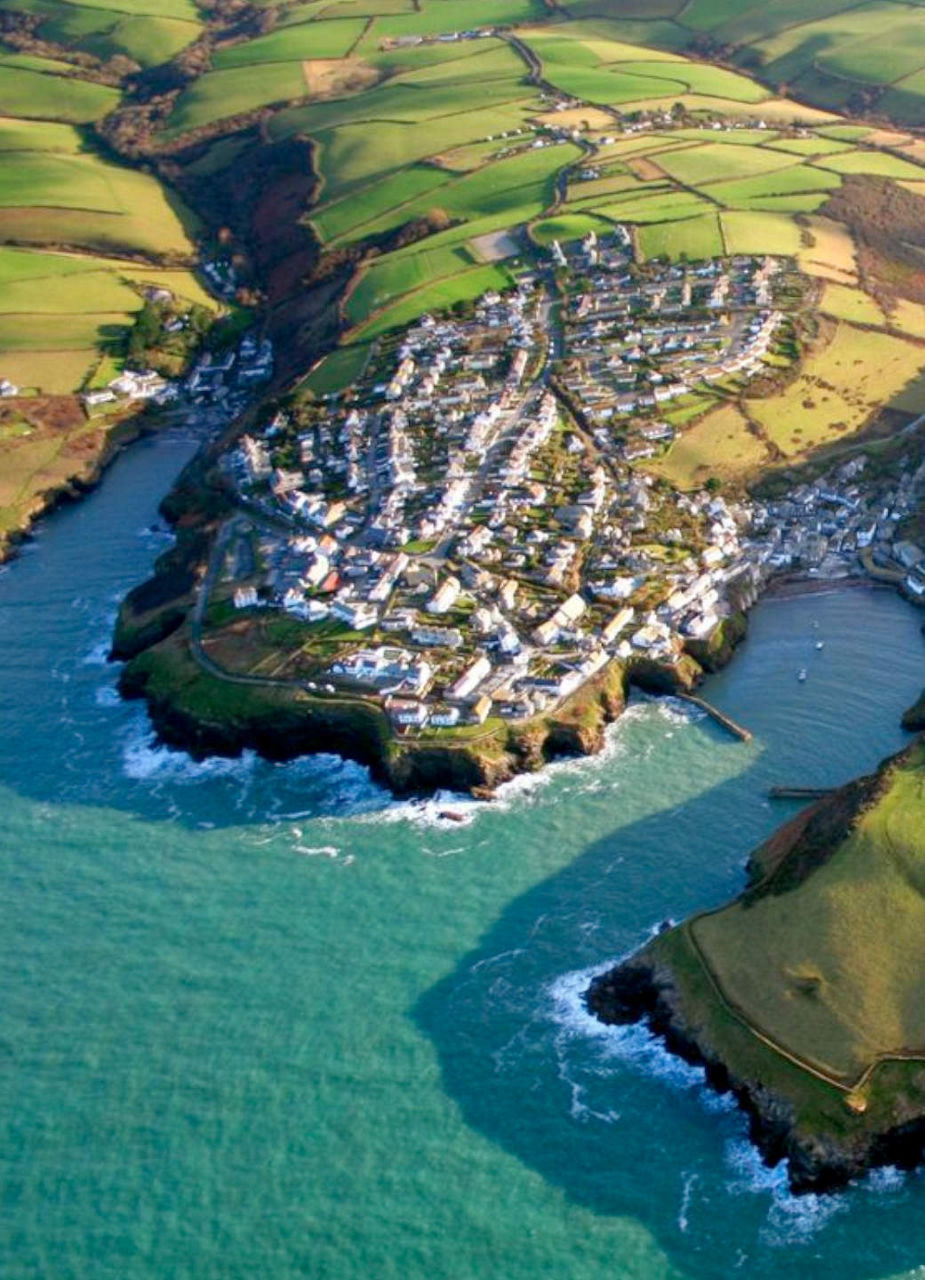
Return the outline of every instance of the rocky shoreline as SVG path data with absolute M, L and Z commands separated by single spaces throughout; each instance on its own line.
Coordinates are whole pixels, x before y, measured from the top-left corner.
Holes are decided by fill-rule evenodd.
M 695 1027 L 688 1024 L 682 1012 L 681 997 L 670 970 L 643 963 L 638 957 L 595 979 L 586 994 L 587 1008 L 603 1022 L 616 1025 L 643 1022 L 664 1044 L 667 1050 L 692 1066 L 703 1068 L 709 1086 L 719 1094 L 731 1094 L 748 1119 L 748 1136 L 770 1168 L 786 1159 L 789 1187 L 794 1194 L 817 1194 L 840 1190 L 877 1168 L 888 1166 L 911 1170 L 921 1165 L 925 1148 L 925 1117 L 907 1118 L 881 1132 L 858 1131 L 839 1138 L 804 1134 L 796 1127 L 793 1107 L 785 1097 L 763 1086 L 760 1081 L 740 1077 L 723 1061 Z
M 121 419 L 115 422 L 101 435 L 98 449 L 92 457 L 83 460 L 70 476 L 44 490 L 36 492 L 17 526 L 4 530 L 0 538 L 0 565 L 15 558 L 21 546 L 30 539 L 34 527 L 37 522 L 60 507 L 80 500 L 98 487 L 106 471 L 124 448 L 145 436 L 153 434 L 158 428 L 143 413 L 135 417 Z
M 704 979 L 702 969 L 696 978 L 678 958 L 684 953 L 679 941 L 688 925 L 667 925 L 637 953 L 593 979 L 584 996 L 588 1010 L 604 1023 L 614 1025 L 642 1023 L 677 1057 L 704 1070 L 709 1086 L 721 1094 L 731 1094 L 748 1119 L 749 1136 L 770 1168 L 786 1159 L 789 1185 L 796 1195 L 839 1190 L 876 1167 L 895 1166 L 908 1170 L 920 1165 L 925 1154 L 925 1111 L 918 1078 L 911 1087 L 883 1088 L 883 1097 L 862 1098 L 851 1090 L 815 1083 L 821 1103 L 811 1122 L 786 1087 L 799 1068 L 775 1057 L 770 1049 L 763 1070 L 756 1070 L 755 1041 L 750 1042 L 752 1052 L 740 1050 L 748 1034 L 739 1026 L 727 1040 L 725 1054 L 716 1046 L 717 1032 L 729 1010 L 713 1018 L 720 1009 L 720 996 Z M 749 895 L 788 892 L 830 858 L 868 806 L 876 803 L 886 772 L 909 755 L 906 751 L 883 764 L 877 773 L 846 785 L 790 820 L 750 857 L 750 881 L 740 900 L 747 903 Z M 764 888 L 760 876 L 778 879 L 771 890 Z M 739 1036 L 739 1054 L 729 1052 Z
M 250 749 L 269 761 L 284 762 L 308 754 L 335 753 L 368 767 L 373 777 L 397 796 L 421 796 L 444 790 L 489 798 L 496 788 L 522 774 L 536 772 L 552 760 L 597 755 L 606 745 L 606 728 L 621 716 L 631 687 L 662 696 L 691 692 L 702 676 L 702 669 L 690 658 L 675 666 L 648 661 L 626 667 L 614 661 L 552 714 L 532 721 L 515 722 L 471 739 L 416 738 L 394 734 L 382 709 L 370 700 L 313 696 L 301 690 L 218 679 L 195 664 L 183 625 L 131 657 L 120 674 L 119 689 L 125 699 L 144 699 L 158 741 L 200 760 L 210 756 L 236 757 Z

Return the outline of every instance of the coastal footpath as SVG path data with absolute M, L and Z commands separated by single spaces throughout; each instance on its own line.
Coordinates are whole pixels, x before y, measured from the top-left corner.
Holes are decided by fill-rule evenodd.
M 869 775 L 836 791 L 790 820 L 749 857 L 747 887 L 734 902 L 663 930 L 632 957 L 594 979 L 585 995 L 589 1009 L 606 1024 L 644 1023 L 678 1056 L 705 1069 L 708 1082 L 720 1092 L 731 1092 L 749 1118 L 751 1136 L 770 1166 L 787 1160 L 790 1185 L 796 1193 L 834 1190 L 878 1166 L 914 1167 L 925 1149 L 925 1016 L 918 986 L 925 957 L 925 834 L 921 822 L 921 798 L 925 777 L 925 746 L 920 740 Z
M 173 598 L 131 629 L 124 605 L 113 656 L 124 657 L 137 648 L 121 672 L 119 686 L 124 698 L 144 698 L 158 739 L 199 759 L 213 755 L 236 756 L 248 748 L 273 761 L 289 760 L 305 754 L 333 752 L 367 766 L 377 780 L 398 795 L 418 795 L 447 790 L 488 798 L 497 787 L 522 773 L 534 772 L 555 758 L 596 755 L 605 746 L 605 729 L 623 713 L 631 686 L 656 694 L 690 694 L 702 677 L 703 668 L 689 655 L 674 664 L 641 659 L 626 665 L 613 661 L 550 714 L 519 722 L 492 722 L 459 730 L 416 734 L 397 732 L 379 703 L 371 698 L 329 695 L 296 682 L 231 676 L 200 661 L 182 603 Z M 716 662 L 722 651 L 714 648 L 709 661 Z M 743 621 L 734 634 L 745 634 Z

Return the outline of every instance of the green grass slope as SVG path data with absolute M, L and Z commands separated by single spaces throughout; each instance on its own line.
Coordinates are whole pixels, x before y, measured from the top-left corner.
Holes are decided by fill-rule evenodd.
M 688 50 L 740 66 L 776 91 L 785 86 L 796 98 L 827 108 L 879 109 L 905 124 L 923 123 L 922 74 L 925 70 L 925 23 L 919 6 L 897 0 L 771 0 L 662 0 L 646 5 L 637 0 L 563 0 L 564 7 L 575 17 L 608 21 L 613 36 L 626 42 L 673 51 Z
M 854 1085 L 880 1058 L 911 1052 L 925 1054 L 925 1002 L 921 997 L 921 976 L 925 968 L 925 747 L 920 746 L 887 771 L 875 800 L 856 820 L 845 838 L 832 850 L 819 851 L 815 870 L 797 866 L 801 854 L 789 854 L 770 870 L 764 885 L 726 908 L 691 920 L 687 929 L 726 1001 L 757 1031 L 797 1059 L 845 1085 Z

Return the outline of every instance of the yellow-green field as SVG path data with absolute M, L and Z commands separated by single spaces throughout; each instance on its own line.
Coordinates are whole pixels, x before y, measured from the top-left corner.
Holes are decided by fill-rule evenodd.
M 808 274 L 848 285 L 857 285 L 855 246 L 850 231 L 843 224 L 821 217 L 811 217 L 806 220 L 797 257 L 800 268 Z
M 925 825 L 920 821 L 925 794 L 925 752 L 920 747 L 908 762 L 893 772 L 886 793 L 860 820 L 836 853 L 797 887 L 785 893 L 764 895 L 746 907 L 740 903 L 693 921 L 690 928 L 725 996 L 754 1026 L 797 1057 L 850 1085 L 880 1056 L 902 1050 L 925 1050 L 925 1005 L 918 997 L 920 972 L 925 961 Z
M 744 414 L 733 404 L 723 404 L 707 414 L 693 426 L 686 429 L 673 443 L 665 456 L 650 468 L 666 478 L 672 484 L 683 491 L 701 487 L 710 476 L 727 481 L 739 482 L 755 473 L 768 459 L 768 449 L 750 428 Z
M 748 400 L 748 411 L 784 455 L 795 455 L 848 436 L 860 429 L 877 410 L 890 404 L 903 390 L 913 384 L 925 362 L 922 347 L 896 335 L 862 329 L 843 321 L 836 322 L 831 340 L 821 340 L 805 358 L 799 374 L 783 393 L 768 399 Z M 919 411 L 925 410 L 924 400 Z

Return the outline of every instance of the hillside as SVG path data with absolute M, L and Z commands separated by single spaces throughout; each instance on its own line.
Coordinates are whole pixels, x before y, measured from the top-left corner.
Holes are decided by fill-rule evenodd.
M 218 308 L 194 274 L 200 222 L 189 208 L 154 175 L 119 162 L 94 142 L 93 125 L 120 102 L 119 67 L 101 60 L 110 47 L 69 36 L 83 14 L 102 40 L 102 22 L 119 27 L 119 41 L 148 43 L 149 27 L 162 19 L 62 6 L 69 17 L 47 23 L 47 38 L 66 40 L 68 61 L 49 56 L 45 44 L 16 30 L 16 16 L 4 11 L 8 48 L 0 54 L 0 379 L 5 380 L 0 416 L 0 558 L 10 538 L 59 493 L 92 481 L 135 410 L 131 405 L 112 406 L 105 412 L 88 413 L 74 393 L 103 386 L 121 372 L 130 335 L 152 289 L 172 296 L 171 310 L 183 315 L 197 307 L 205 318 Z M 14 52 L 23 39 L 42 52 Z M 101 52 L 99 57 L 79 51 L 88 43 Z
M 706 1064 L 712 1081 L 721 1089 L 732 1088 L 753 1119 L 753 1133 L 771 1162 L 789 1156 L 791 1180 L 798 1191 L 839 1184 L 871 1164 L 916 1162 L 925 1138 L 925 1012 L 920 991 L 925 920 L 925 831 L 921 819 L 925 770 L 925 748 L 921 743 L 793 820 L 751 857 L 749 886 L 735 902 L 662 933 L 619 969 L 594 981 L 588 1003 L 606 1022 L 645 1018 L 683 1055 Z
M 877 114 L 909 127 L 923 124 L 922 94 L 925 89 L 925 32 L 918 3 L 872 2 L 857 4 L 847 0 L 773 0 L 758 5 L 750 0 L 661 0 L 646 5 L 636 0 L 565 0 L 563 8 L 575 18 L 605 18 L 614 25 L 615 34 L 627 41 L 691 54 L 741 67 L 779 93 L 788 93 L 815 106 L 858 114 Z
M 822 3 L 810 22 L 789 3 L 740 7 L 707 0 L 641 6 L 600 0 L 550 8 L 539 0 L 360 0 L 328 5 L 140 0 L 128 11 L 56 0 L 2 0 L 0 59 L 0 375 L 17 389 L 0 411 L 0 533 L 13 533 L 73 478 L 91 479 L 119 414 L 88 415 L 74 395 L 101 388 L 120 370 L 148 288 L 168 289 L 181 316 L 194 306 L 218 309 L 193 271 L 203 257 L 235 269 L 223 296 L 253 305 L 276 349 L 278 381 L 320 395 L 339 392 L 356 380 L 388 336 L 428 312 L 452 310 L 511 283 L 515 266 L 552 243 L 627 226 L 637 262 L 769 253 L 794 258 L 813 283 L 804 317 L 772 362 L 757 396 L 736 377 L 694 391 L 666 414 L 678 438 L 650 467 L 678 488 L 694 489 L 709 476 L 734 485 L 858 440 L 882 442 L 925 409 L 920 371 L 925 322 L 920 226 L 925 225 L 925 145 L 913 130 L 887 129 L 841 111 L 885 113 L 888 96 L 855 98 L 816 92 L 790 53 L 785 76 L 777 45 L 810 30 L 815 50 L 840 48 L 871 6 L 857 6 L 839 28 L 843 6 Z M 915 72 L 903 63 L 904 94 L 914 93 Z M 911 36 L 902 45 L 907 64 L 918 46 Z

